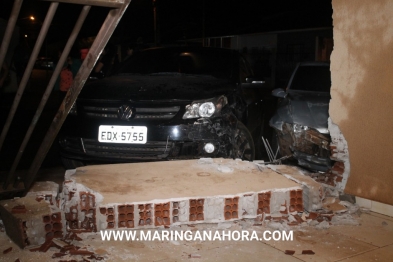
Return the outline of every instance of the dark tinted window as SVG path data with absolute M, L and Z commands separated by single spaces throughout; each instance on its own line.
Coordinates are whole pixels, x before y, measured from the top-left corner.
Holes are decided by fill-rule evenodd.
M 312 91 L 317 92 L 330 92 L 331 83 L 330 70 L 330 66 L 300 66 L 296 72 L 290 88 L 292 90 Z
M 208 49 L 193 51 L 184 51 L 176 49 L 153 49 L 143 51 L 131 56 L 129 60 L 125 61 L 123 66 L 118 70 L 116 74 L 146 74 L 169 73 L 178 73 L 204 75 L 211 75 L 220 78 L 225 78 L 227 79 L 235 77 L 234 73 L 238 70 L 237 66 L 235 53 L 227 50 L 212 49 Z

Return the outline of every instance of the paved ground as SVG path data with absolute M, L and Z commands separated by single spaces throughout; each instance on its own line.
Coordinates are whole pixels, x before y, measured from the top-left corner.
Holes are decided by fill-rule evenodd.
M 83 239 L 74 243 L 93 251 L 105 261 L 237 261 L 353 261 L 390 261 L 393 254 L 393 218 L 373 213 L 361 213 L 355 217 L 360 222 L 359 226 L 344 225 L 332 226 L 328 229 L 319 229 L 309 226 L 294 229 L 293 236 L 293 241 L 269 241 L 265 240 L 241 241 L 205 241 L 201 240 L 191 241 L 157 241 L 102 241 L 99 234 L 80 235 Z M 45 253 L 35 252 L 20 249 L 8 239 L 4 232 L 0 232 L 0 245 L 2 249 L 0 255 L 0 261 L 41 261 L 70 261 L 74 259 L 82 261 L 82 256 L 68 256 L 52 260 L 52 255 L 59 250 L 53 247 Z M 273 231 L 274 229 L 261 226 L 253 226 L 253 221 L 241 221 L 237 223 L 211 224 L 203 224 L 192 226 L 183 226 L 164 230 L 189 230 L 194 233 L 212 230 L 212 232 L 226 230 L 232 231 L 239 230 L 255 231 L 258 237 L 263 237 L 264 230 Z M 312 250 L 315 254 L 302 254 L 302 250 Z M 296 251 L 293 255 L 285 255 L 286 250 Z M 3 255 L 3 251 L 11 247 L 13 249 L 8 253 Z

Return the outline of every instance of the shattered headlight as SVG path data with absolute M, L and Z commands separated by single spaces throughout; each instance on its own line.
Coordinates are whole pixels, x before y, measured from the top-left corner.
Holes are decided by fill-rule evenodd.
M 219 97 L 201 101 L 195 101 L 191 103 L 192 104 L 186 106 L 186 111 L 183 116 L 183 119 L 200 118 L 200 117 L 207 118 L 218 114 L 221 110 L 228 102 L 227 103 L 227 99 L 224 95 Z
M 304 126 L 299 124 L 293 124 L 293 132 L 297 133 L 308 130 L 309 128 L 308 126 Z

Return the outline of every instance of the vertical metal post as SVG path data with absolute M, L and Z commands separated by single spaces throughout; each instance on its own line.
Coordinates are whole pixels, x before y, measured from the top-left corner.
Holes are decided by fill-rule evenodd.
M 54 71 L 46 89 L 36 112 L 33 118 L 26 134 L 11 168 L 8 174 L 7 180 L 3 186 L 4 190 L 14 178 L 14 174 L 19 163 L 20 159 L 24 152 L 24 150 L 37 123 L 52 91 L 53 87 L 62 68 L 75 41 L 78 34 L 91 7 L 89 6 L 84 6 L 78 19 L 70 36 L 64 49 L 57 65 Z
M 2 147 L 12 121 L 22 96 L 24 92 L 25 87 L 28 81 L 36 59 L 41 48 L 46 35 L 54 15 L 56 11 L 59 4 L 58 2 L 52 2 L 49 9 L 37 40 L 26 68 L 18 89 L 8 116 L 0 137 L 0 151 Z
M 0 49 L 0 69 L 2 68 L 4 61 L 10 42 L 15 26 L 20 10 L 23 0 L 15 0 L 13 7 L 7 26 Z M 0 151 L 1 149 L 1 142 L 0 144 Z
M 31 165 L 24 182 L 25 188 L 29 189 L 34 180 L 37 173 L 44 159 L 69 112 L 85 83 L 93 67 L 97 61 L 101 53 L 115 29 L 120 20 L 127 8 L 131 0 L 124 0 L 124 3 L 122 7 L 118 9 L 114 9 L 110 11 L 99 32 L 88 54 L 76 76 L 71 87 L 68 91 L 56 115 L 53 120 L 41 145 Z
M 153 0 L 153 8 L 154 24 L 154 38 L 155 46 L 159 45 L 158 44 L 157 31 L 157 6 L 156 1 L 158 0 Z

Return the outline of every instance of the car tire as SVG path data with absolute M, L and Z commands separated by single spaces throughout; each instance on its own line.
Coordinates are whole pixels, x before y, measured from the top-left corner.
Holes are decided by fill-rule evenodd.
M 85 164 L 81 161 L 67 158 L 61 157 L 62 165 L 63 163 L 64 168 L 68 170 L 69 169 L 75 169 L 79 167 L 85 166 Z
M 249 131 L 245 125 L 239 121 L 238 121 L 236 130 L 234 135 L 232 144 L 231 157 L 234 159 L 240 159 L 249 161 L 253 161 L 255 157 L 255 149 L 253 140 L 251 135 Z

